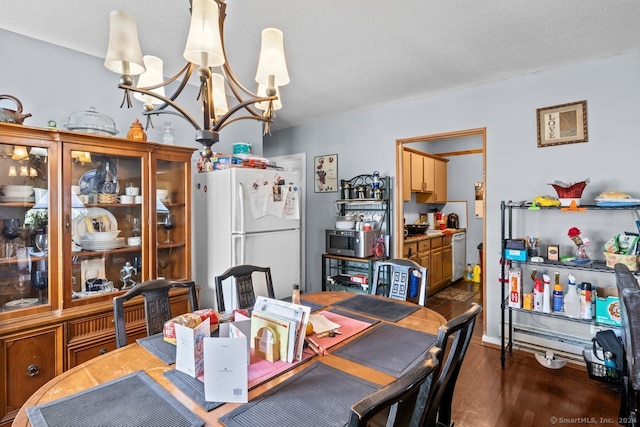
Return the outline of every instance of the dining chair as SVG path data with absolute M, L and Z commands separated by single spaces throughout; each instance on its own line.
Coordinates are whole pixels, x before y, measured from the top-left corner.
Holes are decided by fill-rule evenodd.
M 145 318 L 146 322 L 147 336 L 156 334 L 163 331 L 164 323 L 173 317 L 171 311 L 169 296 L 169 290 L 176 288 L 186 288 L 190 291 L 188 292 L 190 311 L 199 310 L 195 282 L 182 282 L 159 279 L 138 283 L 124 294 L 113 298 L 114 319 L 116 338 L 116 344 L 117 348 L 124 347 L 127 343 L 124 303 L 137 296 L 142 295 L 144 298 Z
M 389 384 L 367 396 L 352 406 L 348 427 L 362 427 L 381 424 L 388 427 L 393 426 L 408 425 L 412 427 L 419 427 L 425 410 L 425 405 L 435 383 L 434 379 L 437 375 L 441 357 L 441 349 L 433 346 L 429 351 L 426 358 L 412 368 L 408 372 Z M 405 421 L 410 417 L 409 425 Z M 386 416 L 386 420 L 379 418 Z
M 270 267 L 263 267 L 247 264 L 232 267 L 228 269 L 220 275 L 215 277 L 217 310 L 222 313 L 226 311 L 225 294 L 225 288 L 227 288 L 227 303 L 232 303 L 238 306 L 230 307 L 230 309 L 234 309 L 238 308 L 243 309 L 251 308 L 255 305 L 256 294 L 262 294 L 270 298 L 275 298 Z M 263 284 L 266 289 L 262 292 L 256 292 L 256 287 L 254 283 L 254 274 L 263 276 Z M 231 278 L 235 280 L 230 284 L 224 282 Z M 235 298 L 230 294 L 235 291 Z
M 415 262 L 408 259 L 399 258 L 376 262 L 372 285 L 371 294 L 375 295 L 379 293 L 393 299 L 414 302 L 422 306 L 426 306 L 427 268 L 421 266 Z
M 472 303 L 471 307 L 463 313 L 450 320 L 440 327 L 434 346 L 442 349 L 440 362 L 441 368 L 428 401 L 426 415 L 421 425 L 427 426 L 454 427 L 451 418 L 451 408 L 456 381 L 469 344 L 472 336 L 477 316 L 483 309 L 478 303 Z M 451 339 L 451 347 L 447 346 Z

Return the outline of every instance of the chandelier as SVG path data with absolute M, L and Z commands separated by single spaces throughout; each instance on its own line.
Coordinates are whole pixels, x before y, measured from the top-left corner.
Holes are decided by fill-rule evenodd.
M 115 10 L 110 13 L 110 32 L 108 49 L 104 64 L 106 68 L 121 75 L 119 87 L 124 90 L 124 98 L 121 107 L 126 103 L 128 108 L 132 106 L 130 93 L 134 91 L 134 97 L 144 103 L 144 114 L 149 122 L 151 115 L 168 114 L 183 116 L 196 130 L 196 140 L 204 146 L 203 156 L 211 157 L 211 146 L 219 140 L 219 131 L 227 125 L 241 119 L 251 119 L 264 122 L 265 134 L 269 132 L 269 124 L 273 121 L 274 111 L 282 107 L 278 88 L 289 83 L 289 79 L 283 45 L 283 34 L 278 28 L 263 29 L 260 55 L 255 80 L 258 84 L 255 94 L 242 85 L 232 71 L 227 60 L 224 44 L 224 23 L 226 16 L 226 0 L 191 0 L 191 24 L 183 56 L 188 62 L 177 74 L 163 81 L 162 59 L 148 55 L 143 57 L 139 43 L 135 18 L 127 12 Z M 202 126 L 186 111 L 174 101 L 186 86 L 196 68 L 200 82 L 200 88 L 197 99 L 202 101 L 203 119 Z M 235 105 L 228 106 L 226 97 L 225 82 L 233 94 Z M 177 87 L 169 97 L 165 95 L 165 86 L 177 81 Z M 135 86 L 133 78 L 136 74 L 140 76 Z

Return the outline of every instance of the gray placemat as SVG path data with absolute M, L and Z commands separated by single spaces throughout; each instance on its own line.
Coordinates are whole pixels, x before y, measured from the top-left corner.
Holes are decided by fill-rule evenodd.
M 86 390 L 54 401 L 28 408 L 27 413 L 32 427 L 52 427 L 56 426 L 73 427 L 104 426 L 104 427 L 165 426 L 169 427 L 196 426 L 201 427 L 205 422 L 190 411 L 167 391 L 142 370 Z
M 224 402 L 209 402 L 205 400 L 204 384 L 203 382 L 183 372 L 182 372 L 175 369 L 164 372 L 164 376 L 168 379 L 185 394 L 194 401 L 202 408 L 207 411 L 210 411 L 224 404 Z
M 342 427 L 346 425 L 349 419 L 351 406 L 377 389 L 379 386 L 329 366 L 317 362 L 248 403 L 242 405 L 219 419 L 226 427 L 281 427 L 310 425 L 328 427 L 337 426 Z
M 163 333 L 158 334 L 152 335 L 144 338 L 138 339 L 137 342 L 146 349 L 161 360 L 168 365 L 175 364 L 176 362 L 176 345 L 163 340 Z
M 418 310 L 420 306 L 415 306 L 392 301 L 394 300 L 371 296 L 363 294 L 359 294 L 352 297 L 331 305 L 355 311 L 381 319 L 393 322 L 396 322 Z
M 436 341 L 437 336 L 387 323 L 383 323 L 374 327 L 349 343 L 334 351 L 333 354 L 388 374 L 398 378 L 406 372 L 415 364 L 424 359 L 428 350 Z
M 322 304 L 318 304 L 304 299 L 304 293 L 301 297 L 301 305 L 308 306 L 311 310 L 309 311 L 313 312 L 321 309 L 325 307 L 326 306 Z M 291 302 L 291 297 L 281 298 L 282 301 Z
M 372 324 L 376 324 L 380 322 L 380 320 L 369 317 L 359 315 L 353 312 L 333 307 L 327 311 L 343 316 L 360 321 Z

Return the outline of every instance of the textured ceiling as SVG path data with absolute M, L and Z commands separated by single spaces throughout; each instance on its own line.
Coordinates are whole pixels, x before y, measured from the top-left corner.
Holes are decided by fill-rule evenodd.
M 230 65 L 242 83 L 252 90 L 262 28 L 271 26 L 283 29 L 291 83 L 281 89 L 284 107 L 277 113 L 276 130 L 333 116 L 516 76 L 638 49 L 640 42 L 640 2 L 633 0 L 496 0 L 488 2 L 473 0 L 330 0 L 316 1 L 294 0 L 227 0 L 226 43 Z M 189 24 L 188 0 L 3 0 L 0 28 L 104 58 L 108 39 L 108 15 L 112 9 L 124 9 L 137 17 L 142 53 L 160 56 L 165 62 L 165 74 L 172 75 L 183 66 L 182 54 Z

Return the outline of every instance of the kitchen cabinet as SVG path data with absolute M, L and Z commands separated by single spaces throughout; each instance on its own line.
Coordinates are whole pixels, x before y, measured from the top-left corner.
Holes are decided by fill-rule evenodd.
M 425 235 L 405 239 L 403 247 L 403 257 L 413 260 L 422 266 L 428 269 L 428 280 L 427 295 L 431 296 L 451 283 L 452 277 L 452 252 L 451 237 L 442 235 Z
M 433 199 L 435 203 L 443 203 L 447 201 L 447 161 L 443 160 L 434 160 L 434 188 Z
M 412 169 L 411 166 L 411 153 L 406 150 L 402 150 L 402 167 L 403 197 L 403 201 L 410 201 L 411 199 L 412 188 L 411 185 L 411 173 Z
M 3 344 L 2 366 L 4 392 L 0 394 L 0 420 L 9 424 L 15 410 L 42 384 L 70 367 L 115 348 L 115 333 L 113 327 L 113 298 L 135 282 L 154 279 L 160 276 L 178 280 L 191 280 L 191 149 L 96 135 L 0 123 L 0 183 L 3 194 L 0 198 L 0 219 L 4 233 L 0 241 L 0 340 Z M 144 309 L 140 298 L 128 304 L 127 329 L 144 336 Z M 171 305 L 181 312 L 189 311 L 185 291 L 171 293 Z M 93 232 L 110 230 L 118 233 L 117 237 L 102 241 Z M 125 198 L 126 188 L 137 188 L 139 198 Z M 38 235 L 47 236 L 48 248 L 34 246 L 37 241 L 45 241 Z M 171 226 L 163 223 L 167 214 L 173 214 Z M 26 362 L 32 377 L 21 364 Z
M 571 318 L 560 312 L 545 313 L 509 306 L 508 295 L 508 276 L 510 267 L 518 267 L 521 271 L 523 293 L 531 293 L 532 286 L 529 271 L 535 268 L 540 279 L 544 272 L 553 280 L 555 271 L 561 272 L 561 284 L 566 284 L 566 275 L 570 273 L 576 276 L 576 283 L 589 282 L 599 287 L 615 287 L 614 269 L 607 267 L 605 261 L 596 259 L 600 248 L 591 244 L 592 260 L 590 264 L 575 264 L 549 260 L 542 254 L 544 262 L 532 262 L 529 257 L 521 261 L 507 261 L 502 266 L 499 278 L 502 284 L 501 291 L 501 364 L 505 368 L 506 352 L 511 353 L 514 345 L 526 349 L 543 353 L 549 349 L 569 360 L 584 364 L 582 353 L 583 348 L 591 346 L 591 339 L 597 330 L 610 328 L 613 326 L 599 324 L 592 319 Z M 540 207 L 533 210 L 519 202 L 516 203 L 501 201 L 501 253 L 505 253 L 507 239 L 518 238 L 525 236 L 514 236 L 514 232 L 523 228 L 528 219 L 537 224 L 544 222 L 547 228 L 557 224 L 567 225 L 564 230 L 575 225 L 576 220 L 585 221 L 585 214 L 591 217 L 598 215 L 597 222 L 599 229 L 611 229 L 611 235 L 618 233 L 621 222 L 615 220 L 616 214 L 627 212 L 627 217 L 635 218 L 632 214 L 638 206 L 620 207 L 607 207 L 591 205 L 580 205 L 580 212 L 562 211 L 560 207 Z M 557 242 L 554 237 L 550 238 L 542 236 L 541 241 Z M 566 285 L 563 293 L 566 295 Z
M 441 157 L 407 149 L 403 149 L 403 175 L 403 201 L 409 201 L 411 191 L 416 193 L 416 201 L 420 203 L 443 203 L 447 201 L 447 166 L 448 160 Z M 410 164 L 409 171 L 405 171 Z M 409 192 L 408 196 L 406 188 Z

